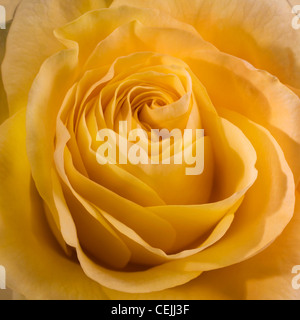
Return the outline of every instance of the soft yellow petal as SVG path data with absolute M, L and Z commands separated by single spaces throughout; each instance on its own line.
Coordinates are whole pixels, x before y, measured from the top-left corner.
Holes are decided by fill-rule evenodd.
M 221 50 L 244 59 L 251 63 L 256 67 L 260 69 L 266 70 L 275 75 L 284 83 L 291 85 L 298 89 L 300 88 L 300 35 L 299 30 L 292 29 L 292 8 L 289 1 L 267 0 L 256 1 L 238 0 L 229 0 L 225 1 L 213 0 L 209 1 L 203 0 L 193 0 L 189 1 L 181 0 L 114 0 L 112 7 L 116 7 L 124 4 L 148 8 L 155 8 L 167 13 L 179 20 L 192 25 L 196 28 L 204 39 L 213 44 Z
M 27 159 L 25 141 L 25 110 L 22 110 L 0 126 L 0 177 L 1 181 L 0 188 L 0 249 L 1 263 L 7 270 L 7 286 L 31 299 L 106 299 L 106 295 L 102 291 L 100 286 L 85 276 L 81 268 L 77 262 L 67 257 L 58 245 L 51 232 L 45 219 L 42 203 L 31 178 L 30 167 Z
M 58 178 L 53 169 L 53 163 L 54 143 L 56 118 L 59 107 L 63 100 L 66 91 L 73 84 L 77 62 L 77 54 L 76 50 L 62 51 L 48 59 L 43 65 L 38 75 L 35 80 L 31 90 L 27 110 L 26 126 L 27 130 L 27 150 L 33 178 L 36 184 L 39 193 L 45 202 L 53 216 L 55 224 L 58 230 L 62 229 L 62 233 L 69 246 L 74 244 L 75 231 L 71 220 L 66 215 L 63 220 L 58 211 L 54 202 L 54 195 L 63 199 L 62 191 L 60 188 Z M 56 189 L 52 186 L 56 184 Z
M 180 261 L 170 263 L 166 263 L 152 268 L 148 270 L 137 272 L 119 272 L 107 269 L 106 269 L 92 261 L 82 250 L 78 244 L 77 250 L 78 258 L 85 273 L 92 279 L 103 285 L 103 286 L 126 292 L 149 292 L 162 290 L 166 288 L 175 287 L 181 284 L 186 283 L 195 278 L 202 272 L 199 271 L 192 271 L 182 272 Z
M 7 93 L 10 115 L 27 105 L 28 93 L 35 77 L 45 59 L 63 48 L 62 44 L 53 36 L 53 30 L 73 20 L 87 11 L 106 7 L 105 0 L 90 0 L 86 1 L 76 0 L 68 0 L 64 1 L 56 0 L 37 0 L 33 1 L 29 0 L 23 0 L 20 4 L 16 13 L 8 38 L 6 55 L 2 66 L 4 87 Z
M 182 56 L 182 53 L 193 52 L 196 48 L 204 50 L 218 50 L 200 37 L 200 35 L 190 26 L 179 22 L 154 10 L 140 10 L 130 7 L 122 7 L 117 9 L 101 10 L 90 12 L 64 27 L 56 30 L 55 33 L 58 39 L 69 48 L 78 48 L 85 53 L 88 58 L 84 66 L 84 71 L 101 67 L 112 64 L 119 57 L 128 55 L 135 52 L 148 51 L 157 52 L 163 54 L 169 54 L 176 57 Z M 92 35 L 94 40 L 87 46 L 82 33 L 81 29 Z M 115 22 L 109 29 L 111 32 L 106 31 L 108 20 L 111 24 L 111 20 Z M 104 28 L 105 31 L 99 33 L 99 28 Z M 124 14 L 124 19 L 119 18 L 120 14 Z M 120 23 L 124 20 L 124 24 Z
M 80 61 L 84 62 L 99 43 L 119 27 L 134 21 L 138 21 L 142 24 L 149 27 L 160 27 L 177 28 L 177 29 L 196 33 L 193 27 L 180 22 L 169 16 L 164 14 L 157 10 L 149 9 L 139 9 L 134 7 L 122 6 L 119 8 L 111 8 L 107 10 L 96 10 L 83 15 L 76 20 L 56 30 L 55 35 L 68 47 L 80 46 Z M 124 55 L 124 47 L 118 46 L 118 47 L 113 48 L 119 52 L 119 56 Z
M 115 219 L 109 215 L 103 212 L 102 213 L 105 218 L 121 233 L 121 237 L 130 249 L 132 254 L 131 260 L 134 264 L 136 263 L 139 265 L 152 267 L 159 264 L 174 260 L 178 260 L 195 254 L 204 250 L 222 238 L 229 228 L 234 218 L 234 214 L 241 201 L 237 205 L 230 210 L 220 221 L 212 231 L 210 235 L 203 241 L 203 239 L 198 241 L 198 244 L 192 249 L 187 249 L 182 251 L 175 254 L 167 254 L 161 250 L 150 246 L 132 230 L 126 226 L 122 224 Z
M 128 263 L 130 256 L 130 252 L 114 231 L 89 203 L 74 191 L 69 182 L 64 172 L 64 158 L 65 145 L 65 140 L 69 138 L 68 134 L 58 125 L 57 140 L 57 148 L 54 155 L 55 162 L 62 179 L 67 186 L 65 189 L 64 187 L 67 205 L 64 210 L 68 211 L 68 215 L 71 215 L 74 220 L 79 240 L 83 247 L 91 254 L 99 260 L 115 268 L 122 268 Z
M 300 180 L 300 132 L 299 128 L 300 118 L 300 99 L 288 88 L 267 72 L 255 69 L 254 67 L 242 60 L 219 52 L 197 52 L 186 57 L 186 61 L 207 90 L 210 97 L 216 109 L 225 108 L 238 112 L 269 130 L 279 143 L 294 174 L 296 185 Z

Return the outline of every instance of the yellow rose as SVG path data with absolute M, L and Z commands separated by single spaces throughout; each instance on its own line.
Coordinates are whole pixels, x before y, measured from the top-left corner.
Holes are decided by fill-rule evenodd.
M 287 1 L 195 0 L 88 0 L 23 0 L 18 6 L 8 33 L 2 65 L 2 77 L 0 119 L 5 120 L 0 127 L 0 262 L 7 270 L 7 286 L 31 299 L 300 299 L 300 292 L 292 286 L 293 266 L 300 265 L 299 241 L 300 215 L 298 186 L 300 174 L 300 31 L 292 27 L 292 8 Z M 178 145 L 174 142 L 155 155 L 159 162 L 146 164 L 149 138 L 152 129 L 204 130 L 204 135 Z M 203 172 L 187 174 L 196 164 L 194 155 L 198 147 L 205 152 Z M 114 162 L 116 150 L 120 159 L 129 159 L 132 154 L 143 161 Z M 174 164 L 178 149 L 184 152 L 186 163 Z M 100 133 L 102 129 L 108 129 L 113 138 L 108 143 Z M 146 139 L 137 133 L 136 129 L 144 129 Z M 118 124 L 128 124 L 126 134 Z

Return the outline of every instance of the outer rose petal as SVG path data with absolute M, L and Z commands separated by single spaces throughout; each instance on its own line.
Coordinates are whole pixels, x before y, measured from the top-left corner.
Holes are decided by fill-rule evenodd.
M 2 67 L 3 80 L 5 89 L 7 94 L 10 114 L 14 113 L 27 105 L 27 99 L 29 90 L 36 75 L 43 61 L 50 56 L 63 48 L 57 39 L 53 36 L 53 30 L 71 21 L 89 10 L 97 9 L 106 7 L 106 0 L 90 0 L 86 1 L 78 0 L 48 0 L 44 1 L 40 0 L 23 0 L 20 4 L 16 13 L 7 41 L 6 55 Z
M 66 257 L 55 241 L 44 218 L 43 208 L 31 178 L 30 169 L 26 154 L 25 139 L 25 110 L 22 110 L 2 124 L 0 128 L 0 177 L 1 181 L 0 188 L 0 251 L 1 263 L 6 268 L 8 280 L 7 286 L 31 299 L 106 299 L 100 286 L 85 276 L 79 264 Z
M 300 87 L 300 46 L 295 44 L 300 44 L 300 34 L 298 30 L 293 29 L 291 24 L 293 16 L 291 6 L 287 0 L 264 0 L 258 1 L 236 0 L 212 0 L 208 1 L 204 0 L 163 0 L 114 0 L 111 6 L 117 6 L 125 4 L 140 7 L 145 7 L 156 8 L 168 13 L 179 20 L 193 25 L 199 32 L 204 39 L 212 43 L 218 48 L 223 51 L 242 58 L 252 63 L 255 67 L 266 70 L 277 76 L 282 82 L 299 89 Z
M 300 236 L 299 230 L 300 226 L 300 193 L 297 192 L 295 213 L 293 218 L 281 235 L 270 247 L 254 257 L 242 263 L 221 269 L 204 273 L 198 278 L 184 285 L 159 292 L 147 294 L 128 294 L 110 290 L 105 288 L 104 290 L 111 299 L 175 299 L 189 299 L 193 300 L 202 299 L 210 300 L 215 299 L 239 300 L 243 299 L 264 300 L 268 299 L 275 300 L 300 300 L 300 290 L 293 289 L 292 284 L 292 278 L 296 275 L 291 273 L 292 267 L 300 264 L 300 254 L 299 250 Z

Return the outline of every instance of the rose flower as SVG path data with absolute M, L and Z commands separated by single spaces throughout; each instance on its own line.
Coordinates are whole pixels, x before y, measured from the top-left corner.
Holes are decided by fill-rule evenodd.
M 294 266 L 300 264 L 300 216 L 299 199 L 300 155 L 300 31 L 292 27 L 292 6 L 288 1 L 186 0 L 38 0 L 1 1 L 12 19 L 5 30 L 1 30 L 0 143 L 0 262 L 7 270 L 7 287 L 31 299 L 300 299 L 300 293 L 292 284 Z M 157 138 L 156 150 L 151 135 Z

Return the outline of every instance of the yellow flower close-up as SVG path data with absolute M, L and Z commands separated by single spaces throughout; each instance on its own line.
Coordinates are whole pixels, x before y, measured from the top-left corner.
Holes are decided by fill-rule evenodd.
M 0 0 L 2 27 L 0 33 L 0 265 L 5 271 L 5 285 L 17 295 L 29 300 L 185 300 L 300 300 L 300 234 L 300 16 L 298 1 L 274 0 Z

